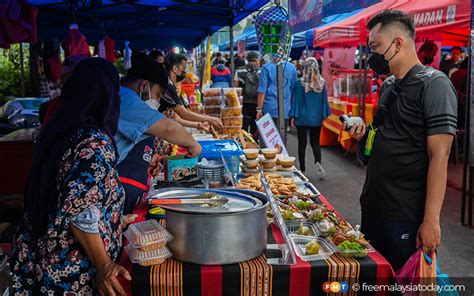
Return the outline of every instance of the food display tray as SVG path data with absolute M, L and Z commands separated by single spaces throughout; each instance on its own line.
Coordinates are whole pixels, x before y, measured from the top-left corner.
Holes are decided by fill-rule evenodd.
M 297 255 L 304 261 L 316 261 L 328 259 L 334 252 L 333 248 L 327 240 L 317 237 L 303 236 L 291 235 L 290 237 L 295 249 Z M 318 254 L 312 255 L 306 255 L 305 245 L 313 240 L 316 240 L 320 246 L 320 250 Z
M 291 235 L 302 236 L 318 237 L 319 233 L 314 224 L 311 222 L 306 221 L 300 222 L 288 220 L 285 223 Z M 297 234 L 297 231 L 301 225 L 301 224 L 309 228 L 309 235 L 301 235 Z

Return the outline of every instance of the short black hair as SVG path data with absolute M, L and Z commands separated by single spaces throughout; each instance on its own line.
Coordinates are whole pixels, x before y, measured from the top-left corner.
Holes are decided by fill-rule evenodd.
M 163 52 L 159 50 L 153 50 L 149 53 L 149 57 L 153 59 L 155 59 L 159 57 L 164 56 Z
M 438 46 L 436 44 L 433 40 L 426 40 L 422 45 L 419 50 L 419 52 L 429 52 L 436 51 L 438 50 Z
M 415 25 L 413 20 L 411 16 L 404 12 L 397 10 L 392 10 L 388 9 L 384 10 L 373 17 L 370 20 L 367 24 L 367 29 L 372 30 L 376 25 L 380 23 L 382 29 L 389 25 L 395 24 L 399 24 L 414 41 L 415 37 Z
M 457 49 L 458 50 L 462 53 L 463 51 L 461 47 L 459 46 L 453 46 L 451 50 L 451 52 L 452 52 Z
M 170 71 L 174 65 L 175 66 L 176 66 L 182 63 L 182 61 L 187 61 L 186 57 L 184 55 L 175 53 L 171 53 L 167 55 L 165 59 L 165 66 L 168 71 Z

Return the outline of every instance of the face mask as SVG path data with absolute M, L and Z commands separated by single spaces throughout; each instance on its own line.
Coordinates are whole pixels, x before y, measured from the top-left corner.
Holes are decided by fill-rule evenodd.
M 390 61 L 395 57 L 398 52 L 397 52 L 388 60 L 386 60 L 384 55 L 388 52 L 395 41 L 396 40 L 393 40 L 389 47 L 384 53 L 385 54 L 381 54 L 374 52 L 369 56 L 368 62 L 370 66 L 377 74 L 381 75 L 390 73 L 389 61 Z
M 185 79 L 186 77 L 186 73 L 185 71 L 181 71 L 183 72 L 179 75 L 176 75 L 176 79 L 178 83 L 179 82 Z
M 424 60 L 424 65 L 428 65 L 433 63 L 434 62 L 434 58 L 432 57 L 425 57 Z
M 151 99 L 145 102 L 150 108 L 151 108 L 155 110 L 158 110 L 160 106 L 160 103 L 158 102 L 154 99 Z

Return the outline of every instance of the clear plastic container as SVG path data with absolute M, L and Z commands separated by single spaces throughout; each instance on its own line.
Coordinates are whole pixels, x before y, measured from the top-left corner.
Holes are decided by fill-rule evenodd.
M 223 117 L 229 117 L 242 116 L 242 108 L 241 106 L 239 107 L 223 107 L 221 111 Z
M 318 232 L 313 223 L 309 222 L 286 222 L 286 223 L 289 233 L 298 236 L 306 236 L 317 237 L 319 236 L 319 232 Z M 308 227 L 308 234 L 306 235 L 302 234 L 298 234 L 297 232 L 301 225 Z
M 343 256 L 346 257 L 359 258 L 363 258 L 367 256 L 369 254 L 367 253 L 371 253 L 375 252 L 375 249 L 370 245 L 364 250 L 342 250 L 334 244 L 332 240 L 330 239 L 328 239 L 334 250 L 334 252 L 338 252 L 339 253 Z
M 221 94 L 221 88 L 210 88 L 208 89 L 204 89 L 202 94 L 204 98 L 205 97 L 213 97 L 220 96 Z
M 238 96 L 241 97 L 242 95 L 242 88 L 238 87 L 233 87 L 235 88 L 224 88 L 222 89 L 224 93 L 225 94 L 230 91 L 233 90 L 235 90 Z
M 325 240 L 318 237 L 303 236 L 291 235 L 291 240 L 293 244 L 297 255 L 304 261 L 315 261 L 328 259 L 334 252 L 333 248 L 330 243 Z M 313 240 L 316 240 L 320 247 L 318 254 L 310 255 L 306 255 L 306 245 Z
M 222 98 L 219 96 L 215 97 L 204 97 L 203 102 L 204 100 L 204 105 L 209 106 L 216 106 L 221 105 Z
M 225 105 L 228 107 L 240 107 L 241 105 L 239 98 L 235 89 L 232 88 L 224 92 L 225 100 Z
M 205 106 L 205 113 L 209 115 L 219 115 L 221 112 L 221 106 L 219 105 L 215 105 L 217 106 Z
M 125 248 L 125 249 L 132 263 L 137 263 L 142 266 L 158 265 L 162 263 L 167 259 L 172 257 L 172 253 L 170 252 L 168 248 L 164 247 L 159 249 L 144 251 L 135 248 L 129 243 Z
M 158 249 L 165 247 L 166 243 L 173 239 L 172 235 L 160 224 L 155 220 L 149 220 L 137 223 L 129 225 L 128 229 L 124 233 L 124 235 L 133 247 L 138 249 L 142 251 L 147 251 L 151 250 Z
M 224 126 L 223 129 L 223 134 L 234 136 L 236 136 L 240 133 L 241 129 L 241 126 Z
M 224 127 L 225 126 L 239 126 L 241 127 L 243 123 L 243 116 L 231 116 L 229 117 L 223 117 L 222 119 Z

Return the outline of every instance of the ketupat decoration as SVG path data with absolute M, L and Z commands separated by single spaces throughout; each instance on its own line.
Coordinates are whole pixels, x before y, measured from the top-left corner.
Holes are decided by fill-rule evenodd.
M 277 3 L 263 10 L 256 15 L 254 20 L 259 48 L 262 56 L 267 55 L 272 59 L 272 62 L 277 62 L 281 60 L 287 60 L 291 50 L 293 40 L 289 23 L 288 11 L 277 2 Z

